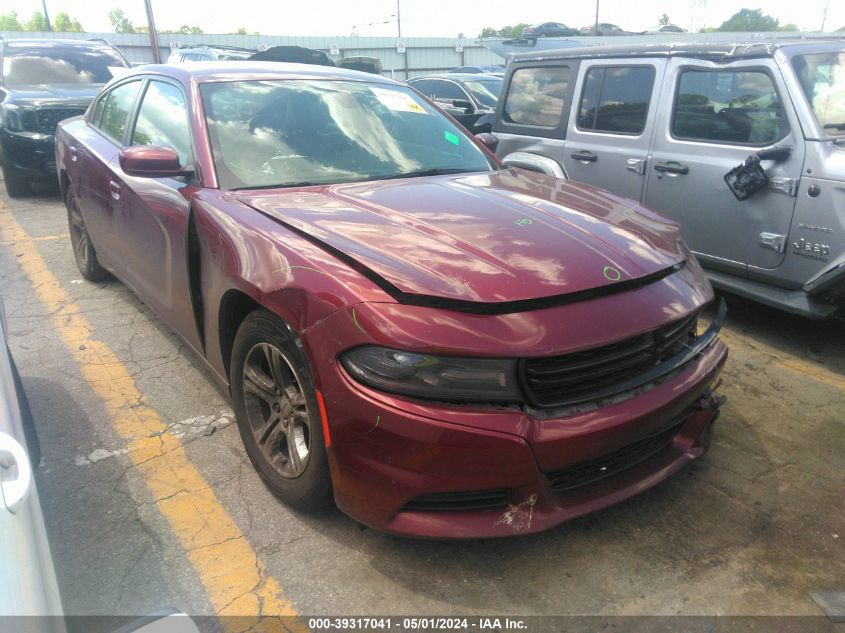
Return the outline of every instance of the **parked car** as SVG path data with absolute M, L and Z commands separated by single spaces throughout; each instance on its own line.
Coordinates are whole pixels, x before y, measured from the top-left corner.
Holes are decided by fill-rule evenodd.
M 706 452 L 719 401 L 712 393 L 727 351 L 717 336 L 725 312 L 699 333 L 697 315 L 713 298 L 712 290 L 679 236 L 677 225 L 603 190 L 499 164 L 480 139 L 469 135 L 411 88 L 383 77 L 334 68 L 229 63 L 213 66 L 147 66 L 109 84 L 85 115 L 60 125 L 57 158 L 76 261 L 83 277 L 98 280 L 108 271 L 127 283 L 202 359 L 214 377 L 230 392 L 245 450 L 265 482 L 284 502 L 304 510 L 323 506 L 333 494 L 338 507 L 363 523 L 391 533 L 435 537 L 470 537 L 535 532 L 630 497 L 664 479 Z
M 687 241 L 716 287 L 792 312 L 817 318 L 841 315 L 845 306 L 845 133 L 844 45 L 840 42 L 813 41 L 739 45 L 715 43 L 603 47 L 599 55 L 587 48 L 516 57 L 510 66 L 493 130 L 499 141 L 497 153 L 504 158 L 515 152 L 540 157 L 539 169 L 611 190 L 677 220 Z
M 496 104 L 502 83 L 502 79 L 491 75 L 473 74 L 451 74 L 447 73 L 421 76 L 413 78 L 406 83 L 429 98 L 469 130 L 474 133 L 490 132 Z M 482 117 L 486 118 L 484 124 L 477 125 Z
M 523 28 L 522 34 L 522 38 L 564 36 L 573 36 L 579 34 L 579 30 L 568 26 L 564 24 L 555 22 L 545 22 Z
M 666 24 L 662 25 L 657 25 L 652 27 L 644 32 L 646 34 L 659 34 L 682 33 L 687 33 L 686 29 L 673 24 Z
M 276 62 L 281 62 L 307 64 L 326 66 L 335 66 L 334 62 L 323 52 L 318 50 L 297 46 L 275 46 L 256 53 L 249 57 L 249 61 Z
M 112 79 L 114 67 L 128 68 L 129 64 L 117 49 L 100 41 L 70 40 L 36 40 L 24 39 L 7 41 L 0 39 L 0 163 L 8 196 L 19 197 L 31 191 L 30 184 L 37 182 L 55 182 L 54 137 L 56 126 L 62 119 L 82 114 L 105 83 Z
M 342 59 L 335 65 L 339 66 L 337 67 L 380 75 L 383 71 L 383 67 L 381 62 L 378 58 L 366 56 L 350 56 Z
M 614 24 L 608 23 L 598 23 L 598 30 L 596 30 L 596 25 L 594 24 L 579 29 L 579 34 L 585 36 L 592 36 L 596 35 L 601 36 L 612 36 L 629 35 L 633 33 L 623 30 L 622 28 Z
M 254 49 L 223 45 L 205 44 L 198 44 L 196 45 L 184 45 L 171 51 L 166 63 L 170 64 L 197 61 L 211 61 L 244 60 L 258 52 Z
M 483 74 L 502 77 L 504 73 L 505 67 L 504 65 L 488 65 L 486 66 L 462 66 L 448 71 L 449 74 Z
M 62 616 L 62 606 L 39 500 L 32 471 L 38 462 L 38 446 L 25 393 L 6 341 L 7 326 L 3 306 L 0 301 L 0 493 L 0 537 L 5 555 L 0 566 L 0 616 L 33 616 L 26 630 L 63 633 L 64 627 L 60 618 L 43 616 Z

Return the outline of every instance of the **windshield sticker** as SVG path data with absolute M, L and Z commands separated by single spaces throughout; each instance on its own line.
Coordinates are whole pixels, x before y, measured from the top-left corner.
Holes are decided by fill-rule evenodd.
M 459 137 L 456 135 L 448 131 L 444 131 L 444 139 L 451 143 L 455 145 L 459 145 Z
M 411 112 L 423 114 L 427 114 L 423 107 L 410 95 L 402 92 L 392 90 L 370 87 L 371 91 L 382 104 L 392 111 L 401 112 Z

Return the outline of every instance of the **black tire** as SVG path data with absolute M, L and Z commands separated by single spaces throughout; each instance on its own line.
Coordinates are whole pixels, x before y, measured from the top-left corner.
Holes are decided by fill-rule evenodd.
M 32 190 L 29 182 L 25 179 L 13 174 L 3 166 L 2 170 L 6 192 L 10 198 L 19 198 L 31 194 Z
M 249 458 L 269 489 L 286 504 L 299 510 L 312 512 L 324 509 L 332 503 L 331 482 L 320 414 L 313 382 L 304 352 L 296 334 L 273 314 L 265 310 L 258 310 L 247 316 L 239 328 L 234 341 L 230 373 L 233 406 L 240 433 Z
M 111 275 L 99 264 L 96 250 L 88 232 L 79 206 L 78 199 L 75 194 L 72 187 L 68 187 L 65 201 L 68 214 L 68 224 L 72 248 L 76 264 L 81 274 L 86 280 L 94 282 L 105 280 Z

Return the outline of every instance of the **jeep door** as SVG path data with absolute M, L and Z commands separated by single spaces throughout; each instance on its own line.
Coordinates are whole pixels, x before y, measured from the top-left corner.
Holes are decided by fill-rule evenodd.
M 657 109 L 655 103 L 659 94 L 666 61 L 662 59 L 643 58 L 618 60 L 583 60 L 575 90 L 576 99 L 571 116 L 561 159 L 565 171 L 569 178 L 597 186 L 639 201 L 643 193 L 647 163 Z
M 668 63 L 644 201 L 645 205 L 679 221 L 686 241 L 705 266 L 735 274 L 747 275 L 747 267 L 771 269 L 780 265 L 783 259 L 805 152 L 803 136 L 780 72 L 771 59 L 747 59 L 728 63 L 675 58 Z M 730 170 L 758 152 L 777 147 L 791 147 L 791 154 L 786 160 L 761 162 L 770 179 L 769 185 L 742 201 L 738 200 L 727 186 L 724 177 Z

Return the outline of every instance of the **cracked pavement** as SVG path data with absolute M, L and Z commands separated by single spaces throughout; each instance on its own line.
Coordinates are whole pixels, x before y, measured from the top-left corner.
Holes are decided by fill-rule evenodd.
M 731 297 L 725 337 L 732 349 L 721 387 L 729 399 L 717 424 L 710 454 L 658 488 L 621 505 L 539 535 L 504 540 L 451 543 L 406 540 L 364 530 L 336 510 L 315 516 L 296 514 L 269 494 L 247 460 L 226 396 L 218 391 L 196 357 L 120 282 L 80 283 L 66 235 L 66 215 L 59 198 L 44 194 L 13 201 L 3 195 L 3 201 L 37 245 L 38 252 L 94 330 L 89 335 L 113 351 L 143 396 L 137 405 L 154 410 L 163 423 L 159 450 L 143 461 L 132 451 L 149 449 L 116 434 L 108 407 L 90 387 L 54 326 L 61 311 L 47 313 L 20 267 L 16 244 L 0 244 L 0 288 L 9 320 L 9 342 L 32 406 L 44 458 L 37 479 L 65 608 L 69 614 L 135 615 L 173 607 L 195 615 L 233 609 L 239 601 L 263 609 L 266 583 L 277 582 L 300 614 L 640 614 L 820 614 L 809 592 L 845 590 L 845 514 L 842 510 L 845 447 L 845 323 L 813 323 Z M 251 589 L 214 606 L 191 559 L 206 548 L 214 548 L 254 578 Z M 165 479 L 154 493 L 146 482 L 151 470 L 164 467 L 174 450 L 199 472 L 210 487 L 187 489 Z M 185 544 L 162 513 L 162 504 L 187 501 L 194 504 L 205 528 Z M 234 523 L 216 523 L 205 502 L 212 493 Z M 237 558 L 247 542 L 256 555 L 246 561 Z

